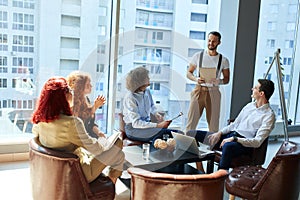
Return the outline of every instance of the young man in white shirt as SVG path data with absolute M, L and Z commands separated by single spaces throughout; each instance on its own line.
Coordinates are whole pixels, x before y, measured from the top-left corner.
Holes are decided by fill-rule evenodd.
M 210 133 L 203 131 L 198 131 L 196 130 L 187 132 L 187 135 L 194 136 L 198 141 L 202 142 L 208 140 L 209 144 L 216 149 L 222 150 L 222 156 L 219 167 L 221 169 L 229 169 L 232 158 L 247 154 L 249 154 L 252 148 L 256 148 L 260 146 L 269 135 L 274 127 L 275 121 L 275 115 L 269 104 L 269 99 L 272 95 L 274 91 L 274 84 L 271 80 L 263 79 L 259 79 L 257 85 L 252 88 L 252 97 L 256 100 L 247 104 L 241 111 L 233 123 L 225 127 L 219 131 L 214 133 Z

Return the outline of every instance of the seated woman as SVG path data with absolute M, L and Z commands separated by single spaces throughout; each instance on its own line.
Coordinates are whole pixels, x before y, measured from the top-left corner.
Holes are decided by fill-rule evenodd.
M 90 101 L 87 95 L 91 93 L 92 86 L 91 83 L 91 79 L 89 74 L 84 72 L 74 71 L 68 75 L 67 80 L 69 86 L 73 91 L 73 102 L 72 111 L 74 116 L 77 116 L 83 120 L 86 129 L 90 136 L 96 138 L 101 137 L 105 137 L 104 133 L 103 133 L 99 130 L 98 126 L 95 122 L 95 111 L 100 107 L 105 104 L 106 100 L 106 99 L 103 95 L 99 95 L 94 101 L 94 105 L 91 105 Z
M 123 102 L 123 111 L 125 126 L 125 131 L 128 138 L 134 140 L 145 142 L 155 141 L 156 138 L 162 138 L 163 134 L 168 134 L 171 138 L 171 131 L 179 132 L 177 130 L 173 130 L 167 129 L 171 122 L 171 120 L 164 120 L 162 116 L 158 111 L 153 101 L 152 96 L 149 89 L 146 88 L 150 85 L 149 71 L 144 67 L 138 67 L 128 72 L 126 79 L 126 86 L 129 91 L 125 96 Z M 156 118 L 158 122 L 156 123 L 150 121 L 150 114 L 153 114 Z
M 52 77 L 44 85 L 37 103 L 37 105 L 32 117 L 33 127 L 32 131 L 35 136 L 39 138 L 39 140 L 43 146 L 61 151 L 74 153 L 81 158 L 81 165 L 86 178 L 88 182 L 91 182 L 98 177 L 106 166 L 111 166 L 108 175 L 114 183 L 121 174 L 123 169 L 124 154 L 122 151 L 122 141 L 118 140 L 112 148 L 106 151 L 105 152 L 102 145 L 94 138 L 90 137 L 86 131 L 83 123 L 81 119 L 73 115 L 69 104 L 72 100 L 72 93 L 71 93 L 65 78 L 61 77 Z

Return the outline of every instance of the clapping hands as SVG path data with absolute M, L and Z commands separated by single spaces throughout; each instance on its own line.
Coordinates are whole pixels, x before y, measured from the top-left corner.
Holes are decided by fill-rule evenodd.
M 95 109 L 97 109 L 102 106 L 106 103 L 106 98 L 102 95 L 98 95 L 98 96 L 94 101 L 94 105 Z

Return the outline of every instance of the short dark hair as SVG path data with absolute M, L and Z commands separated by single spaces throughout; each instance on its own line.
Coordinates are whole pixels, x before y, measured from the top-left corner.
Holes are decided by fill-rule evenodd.
M 260 84 L 260 86 L 259 91 L 263 91 L 267 100 L 269 100 L 272 95 L 273 94 L 275 89 L 273 81 L 266 79 L 258 79 L 258 81 Z
M 221 34 L 219 32 L 215 31 L 211 31 L 211 33 L 210 31 L 208 35 L 212 34 L 213 35 L 217 37 L 218 37 L 219 41 L 221 41 Z

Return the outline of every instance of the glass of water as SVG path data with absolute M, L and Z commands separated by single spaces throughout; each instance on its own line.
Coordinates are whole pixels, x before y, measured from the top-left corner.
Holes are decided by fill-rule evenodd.
M 150 144 L 148 143 L 144 143 L 142 146 L 142 153 L 143 151 L 142 156 L 144 160 L 149 160 L 150 154 Z

